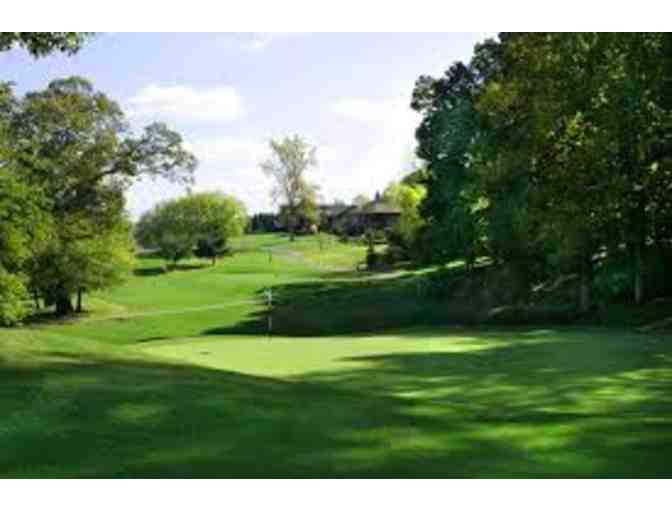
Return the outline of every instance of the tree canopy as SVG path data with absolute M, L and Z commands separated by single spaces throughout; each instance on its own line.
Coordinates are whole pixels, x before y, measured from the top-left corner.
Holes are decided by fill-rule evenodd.
M 75 53 L 80 50 L 84 43 L 94 35 L 92 33 L 72 32 L 0 32 L 0 51 L 5 51 L 17 46 L 24 48 L 34 57 L 42 57 L 54 52 L 59 51 L 70 55 Z
M 12 243 L 15 262 L 4 268 L 28 283 L 30 290 L 56 306 L 57 313 L 63 314 L 72 312 L 72 294 L 116 283 L 121 272 L 100 269 L 111 261 L 119 261 L 119 267 L 125 267 L 132 247 L 126 240 L 125 192 L 133 182 L 143 177 L 162 178 L 185 184 L 192 182 L 197 159 L 185 149 L 180 135 L 161 124 L 152 124 L 136 135 L 130 129 L 118 104 L 81 77 L 53 80 L 44 90 L 27 93 L 24 98 L 14 98 L 10 86 L 4 85 L 0 124 L 2 139 L 0 174 L 1 194 L 12 196 L 7 225 L 14 225 L 12 232 L 7 226 L 0 243 Z M 18 208 L 28 210 L 23 220 Z
M 309 170 L 317 165 L 316 148 L 311 146 L 300 137 L 297 135 L 279 140 L 270 140 L 271 157 L 261 164 L 262 171 L 273 180 L 272 196 L 273 200 L 283 202 L 286 223 L 292 240 L 296 229 L 302 216 L 311 221 L 316 211 L 316 199 L 317 187 L 307 181 L 307 174 Z M 313 223 L 319 222 L 319 217 Z
M 217 192 L 193 193 L 183 197 L 162 202 L 141 217 L 136 227 L 136 237 L 139 243 L 145 247 L 158 249 L 159 253 L 174 266 L 182 259 L 194 255 L 211 259 L 214 265 L 218 257 L 226 252 L 228 239 L 243 233 L 248 223 L 248 216 L 244 205 L 233 197 Z
M 672 37 L 661 33 L 604 34 L 588 33 L 505 33 L 476 47 L 472 60 L 453 64 L 441 78 L 419 77 L 413 94 L 412 107 L 423 116 L 417 132 L 418 155 L 427 164 L 427 196 L 420 208 L 425 224 L 423 235 L 426 253 L 436 261 L 462 257 L 470 264 L 480 255 L 512 268 L 527 287 L 558 272 L 576 271 L 580 278 L 578 304 L 585 312 L 591 305 L 590 292 L 600 253 L 618 254 L 625 246 L 631 263 L 631 292 L 638 303 L 645 293 L 641 257 L 645 245 L 668 251 L 672 176 L 670 149 L 672 145 L 671 59 Z

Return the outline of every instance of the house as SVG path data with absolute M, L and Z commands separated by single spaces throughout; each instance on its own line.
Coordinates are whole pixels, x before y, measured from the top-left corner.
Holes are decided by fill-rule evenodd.
M 318 207 L 320 220 L 319 221 L 319 229 L 325 231 L 329 231 L 333 230 L 334 224 L 334 220 L 338 215 L 349 207 L 343 203 L 335 203 L 331 204 L 319 204 Z M 287 230 L 287 205 L 281 205 L 277 216 L 276 227 L 280 230 Z M 312 226 L 303 218 L 298 218 L 296 224 L 296 232 L 309 232 Z
M 377 195 L 376 199 L 361 206 L 350 206 L 339 213 L 332 221 L 334 229 L 353 235 L 359 235 L 368 230 L 389 230 L 395 227 L 399 220 L 401 213 L 400 208 Z
M 332 231 L 334 228 L 336 218 L 343 212 L 349 208 L 349 206 L 343 203 L 334 203 L 332 204 L 323 204 L 319 205 L 320 217 L 320 230 L 327 231 Z

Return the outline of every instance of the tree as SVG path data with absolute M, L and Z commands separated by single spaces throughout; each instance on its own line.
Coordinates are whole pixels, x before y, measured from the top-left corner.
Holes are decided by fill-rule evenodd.
M 424 220 L 422 236 L 425 246 L 419 253 L 427 260 L 441 262 L 464 257 L 468 267 L 472 266 L 480 250 L 479 212 L 480 196 L 474 183 L 474 177 L 469 169 L 470 153 L 479 134 L 475 98 L 487 72 L 474 64 L 468 65 L 458 62 L 453 65 L 438 79 L 422 75 L 416 83 L 411 104 L 412 108 L 422 114 L 423 120 L 415 132 L 418 142 L 417 155 L 426 165 L 423 171 L 411 175 L 409 179 L 422 179 L 427 188 L 427 195 L 420 208 L 420 214 Z M 487 43 L 476 49 L 477 53 L 491 51 L 492 45 Z
M 17 180 L 8 167 L 0 167 L 0 303 L 0 324 L 11 325 L 21 320 L 29 311 L 25 303 L 28 293 L 27 284 L 29 279 L 26 273 L 26 265 L 34 250 L 38 249 L 44 245 L 50 223 L 49 218 L 42 210 L 46 200 L 38 191 Z
M 397 226 L 399 234 L 406 248 L 413 246 L 416 241 L 417 236 L 424 223 L 423 219 L 420 215 L 419 208 L 426 195 L 426 190 L 424 186 L 417 184 L 392 183 L 384 192 L 384 198 L 390 202 L 398 206 L 401 210 L 400 220 Z
M 72 32 L 0 32 L 0 51 L 6 51 L 16 46 L 19 46 L 25 49 L 34 57 L 43 57 L 53 52 L 58 51 L 71 55 L 79 51 L 84 43 L 94 35 L 92 33 Z
M 25 183 L 19 182 L 14 174 L 13 159 L 14 147 L 9 139 L 8 126 L 11 117 L 17 106 L 17 101 L 9 84 L 0 82 L 0 325 L 11 325 L 20 321 L 29 311 L 24 302 L 27 295 L 26 282 L 28 278 L 23 268 L 30 253 L 29 246 L 37 247 L 40 243 L 40 235 L 44 233 L 48 220 L 42 212 L 41 190 L 29 188 Z M 0 51 L 6 51 L 17 45 L 24 47 L 35 57 L 43 56 L 55 51 L 61 51 L 69 54 L 76 53 L 91 34 L 47 32 L 1 32 L 0 37 Z
M 14 176 L 28 186 L 41 191 L 48 200 L 45 209 L 51 220 L 51 229 L 45 253 L 34 253 L 35 260 L 59 260 L 49 271 L 49 283 L 41 286 L 37 278 L 31 278 L 32 286 L 38 286 L 55 303 L 57 313 L 66 314 L 72 311 L 73 280 L 65 264 L 74 259 L 81 242 L 94 242 L 112 235 L 124 220 L 125 190 L 136 180 L 143 177 L 160 177 L 187 184 L 192 182 L 196 159 L 183 146 L 181 136 L 161 124 L 151 124 L 137 137 L 131 133 L 118 104 L 94 89 L 91 83 L 78 76 L 51 82 L 46 90 L 28 93 L 11 114 L 7 131 L 12 147 L 10 158 Z M 36 262 L 33 267 L 43 267 Z
M 285 203 L 285 211 L 290 240 L 294 240 L 296 228 L 298 224 L 300 211 L 303 206 L 305 212 L 316 192 L 316 187 L 306 180 L 306 173 L 318 164 L 315 156 L 316 149 L 307 144 L 303 139 L 296 135 L 292 137 L 287 137 L 282 140 L 270 140 L 271 157 L 261 164 L 262 171 L 275 182 L 272 191 L 272 197 L 274 201 L 281 200 Z
M 531 235 L 546 245 L 546 254 L 572 262 L 580 277 L 579 308 L 585 311 L 590 307 L 590 292 L 595 252 L 604 250 L 613 255 L 619 252 L 621 242 L 626 244 L 631 261 L 634 301 L 640 303 L 644 296 L 642 253 L 646 245 L 655 235 L 656 219 L 664 216 L 670 202 L 660 194 L 671 181 L 663 169 L 672 130 L 669 85 L 669 59 L 670 39 L 668 34 L 623 34 L 567 33 L 563 34 L 519 34 L 507 36 L 503 51 L 505 64 L 496 78 L 489 83 L 479 105 L 493 137 L 492 151 L 508 169 L 502 175 L 520 175 L 525 191 L 524 202 L 531 212 L 530 217 L 539 223 Z
M 353 198 L 352 203 L 354 205 L 358 207 L 362 207 L 363 206 L 371 201 L 369 197 L 367 195 L 363 194 L 358 194 Z
M 182 259 L 194 253 L 198 256 L 212 259 L 213 266 L 218 257 L 225 252 L 228 240 L 232 237 L 243 233 L 248 221 L 244 205 L 234 198 L 217 192 L 194 194 L 160 203 L 142 216 L 136 227 L 136 238 L 143 246 L 157 248 L 162 256 L 174 266 Z
M 243 234 L 248 223 L 248 218 L 245 206 L 238 200 L 233 197 L 217 192 L 211 192 L 191 195 L 187 199 L 191 205 L 197 212 L 197 221 L 193 227 L 199 232 L 194 253 L 198 257 L 211 259 L 213 266 L 217 261 L 218 257 L 227 252 L 229 239 Z
M 672 182 L 670 171 L 670 148 L 672 144 L 672 94 L 669 89 L 672 78 L 672 36 L 667 33 L 616 33 L 599 35 L 598 42 L 602 57 L 595 71 L 595 95 L 601 99 L 594 106 L 596 122 L 609 140 L 611 169 L 619 178 L 620 188 L 617 194 L 618 214 L 630 260 L 633 297 L 636 303 L 641 303 L 645 296 L 643 252 L 648 242 L 657 242 L 661 239 L 656 227 L 669 216 L 670 206 L 669 192 Z
M 308 186 L 302 195 L 295 210 L 295 225 L 301 225 L 305 228 L 312 230 L 318 227 L 320 223 L 320 211 L 318 201 L 317 187 L 312 186 Z
M 134 245 L 132 241 L 130 221 L 124 219 L 112 228 L 103 232 L 95 238 L 66 241 L 56 236 L 29 262 L 30 287 L 38 289 L 47 305 L 56 304 L 58 314 L 65 314 L 83 311 L 83 297 L 84 293 L 112 287 L 123 283 L 129 274 L 134 262 Z M 62 295 L 77 296 L 76 306 L 69 300 L 62 300 Z
M 175 267 L 180 260 L 191 255 L 197 240 L 196 233 L 191 230 L 192 226 L 184 219 L 183 210 L 179 203 L 179 198 L 158 203 L 154 208 L 142 215 L 136 225 L 135 236 L 139 244 L 145 248 L 157 249 L 161 257 L 170 263 L 170 266 Z
M 478 45 L 469 64 L 455 63 L 441 78 L 421 77 L 416 84 L 412 106 L 424 116 L 417 133 L 419 155 L 427 164 L 427 197 L 420 211 L 426 222 L 423 239 L 440 260 L 464 255 L 467 261 L 479 252 L 490 256 L 496 264 L 512 267 L 527 286 L 558 273 L 576 272 L 578 279 L 577 305 L 582 312 L 590 309 L 593 272 L 599 264 L 598 254 L 617 255 L 625 244 L 631 261 L 634 300 L 640 303 L 644 296 L 643 248 L 655 243 L 663 255 L 670 239 L 672 172 L 669 146 L 672 136 L 672 93 L 669 84 L 672 77 L 672 38 L 669 34 L 503 33 L 498 40 Z

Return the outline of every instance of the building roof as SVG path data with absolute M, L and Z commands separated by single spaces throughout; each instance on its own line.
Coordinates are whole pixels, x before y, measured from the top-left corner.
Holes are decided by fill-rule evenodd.
M 397 215 L 401 214 L 401 209 L 395 205 L 388 202 L 382 199 L 377 199 L 360 206 L 350 206 L 337 213 L 337 216 L 354 215 Z
M 382 199 L 378 199 L 367 203 L 363 205 L 360 209 L 362 214 L 380 214 L 397 215 L 401 214 L 401 209 L 395 205 Z
M 333 203 L 335 204 L 320 204 L 318 209 L 327 216 L 337 216 L 341 214 L 345 210 L 349 209 L 349 205 L 344 204 Z

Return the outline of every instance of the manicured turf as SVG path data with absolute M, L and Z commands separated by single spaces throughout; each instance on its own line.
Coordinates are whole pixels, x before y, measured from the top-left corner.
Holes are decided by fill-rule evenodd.
M 443 310 L 444 323 L 452 312 L 417 295 L 413 271 L 374 276 L 352 273 L 364 248 L 334 243 L 329 249 L 332 265 L 313 263 L 320 252 L 313 238 L 301 238 L 294 245 L 275 235 L 238 239 L 236 254 L 212 268 L 190 260 L 181 271 L 163 274 L 156 259 L 146 258 L 126 286 L 93 298 L 94 313 L 74 323 L 40 324 L 0 332 L 0 475 L 7 477 L 157 477 L 228 476 L 301 477 L 332 476 L 475 477 L 566 476 L 633 477 L 672 476 L 672 339 L 665 335 L 604 328 L 527 328 L 491 329 L 438 325 Z M 278 301 L 274 316 L 278 333 L 270 338 L 263 333 L 267 316 L 262 291 L 274 285 Z

